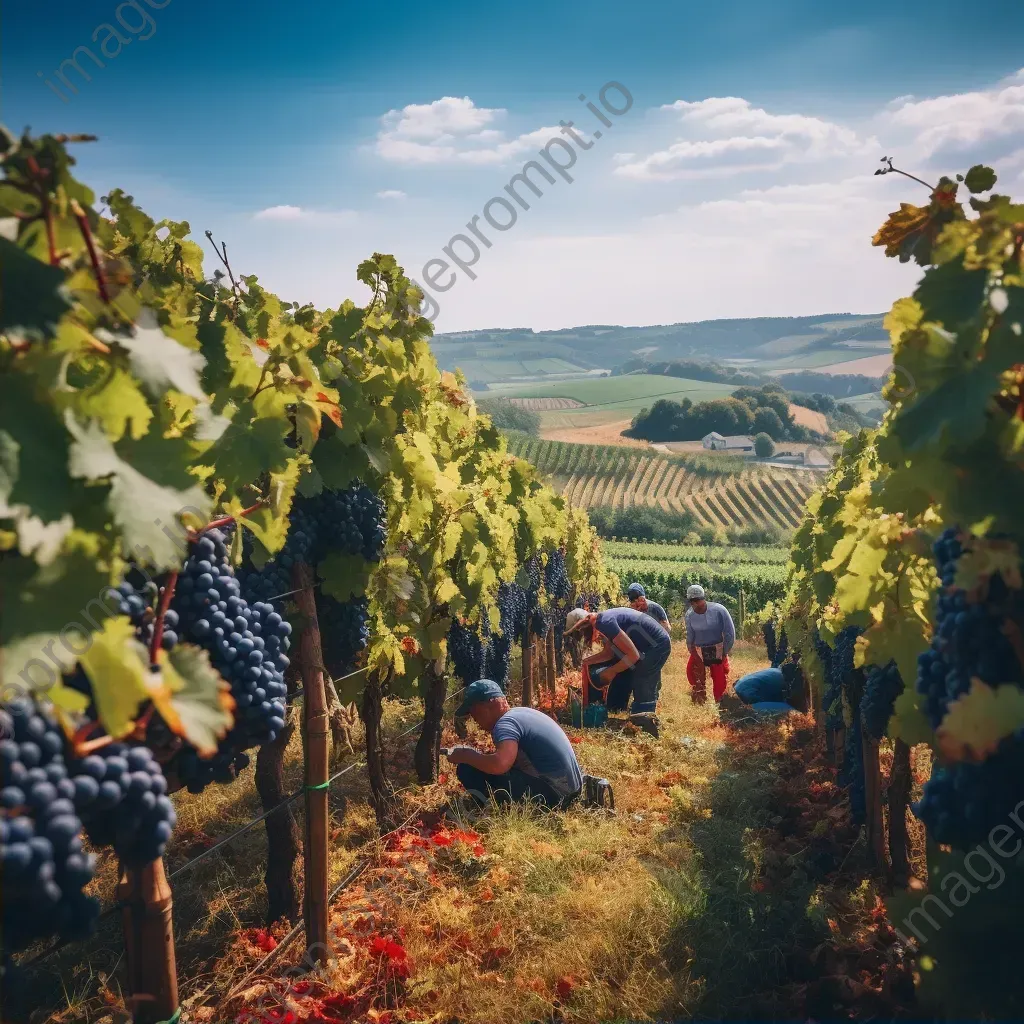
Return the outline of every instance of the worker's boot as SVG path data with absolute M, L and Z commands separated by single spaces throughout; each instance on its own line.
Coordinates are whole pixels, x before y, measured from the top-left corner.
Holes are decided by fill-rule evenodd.
M 629 721 L 634 725 L 655 738 L 660 738 L 660 723 L 656 714 L 651 712 L 630 715 Z

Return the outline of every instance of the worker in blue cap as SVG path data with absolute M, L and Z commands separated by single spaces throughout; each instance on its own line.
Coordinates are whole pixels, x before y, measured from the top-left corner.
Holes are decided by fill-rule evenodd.
M 467 686 L 462 703 L 456 711 L 456 717 L 470 716 L 479 727 L 490 733 L 494 743 L 494 753 L 486 753 L 469 746 L 457 746 L 444 753 L 455 766 L 457 777 L 470 794 L 482 805 L 492 796 L 498 804 L 532 801 L 548 808 L 566 808 L 580 796 L 583 786 L 583 777 L 571 744 L 559 725 L 544 713 L 529 707 L 511 708 L 502 689 L 492 680 L 480 679 Z
M 631 607 L 641 612 L 648 614 L 658 622 L 666 632 L 670 632 L 670 623 L 665 609 L 659 603 L 649 600 L 646 596 L 644 587 L 638 582 L 632 582 L 627 589 L 627 597 Z

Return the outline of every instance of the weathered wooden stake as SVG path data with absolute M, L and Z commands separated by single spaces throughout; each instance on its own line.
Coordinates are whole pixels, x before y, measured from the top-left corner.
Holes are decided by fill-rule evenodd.
M 328 960 L 328 815 L 329 723 L 321 643 L 311 573 L 307 565 L 298 562 L 293 571 L 293 585 L 296 590 L 296 602 L 304 620 L 300 643 L 300 658 L 303 683 L 305 811 L 304 863 L 305 871 L 305 936 L 307 951 L 317 963 Z
M 268 898 L 267 923 L 272 924 L 283 918 L 293 923 L 298 917 L 301 904 L 294 869 L 300 852 L 299 829 L 290 805 L 279 806 L 288 794 L 284 778 L 284 756 L 295 729 L 296 709 L 290 708 L 285 726 L 273 743 L 262 744 L 257 755 L 254 776 L 254 780 L 264 811 L 279 807 L 265 821 L 268 849 L 266 869 L 264 875 Z
M 741 586 L 739 593 L 739 635 L 743 637 L 743 632 L 745 617 L 745 593 Z
M 888 792 L 889 820 L 889 849 L 893 883 L 902 887 L 907 885 L 909 881 L 908 837 L 907 833 L 906 812 L 912 783 L 910 748 L 902 739 L 896 739 L 894 745 L 894 757 Z
M 556 664 L 555 651 L 554 628 L 550 627 L 547 632 L 545 641 L 546 661 L 546 680 L 553 707 L 556 697 Z
M 865 796 L 868 849 L 876 867 L 882 869 L 885 865 L 885 840 L 883 824 L 878 743 L 870 737 L 862 730 L 863 767 L 865 779 Z
M 522 643 L 522 707 L 533 707 L 533 681 L 531 631 L 528 625 L 524 631 Z
M 154 1024 L 170 1019 L 178 1008 L 178 996 L 172 910 L 172 892 L 165 873 L 163 860 L 159 859 L 139 868 L 122 868 L 116 895 L 123 907 L 122 922 L 128 981 L 135 1024 Z

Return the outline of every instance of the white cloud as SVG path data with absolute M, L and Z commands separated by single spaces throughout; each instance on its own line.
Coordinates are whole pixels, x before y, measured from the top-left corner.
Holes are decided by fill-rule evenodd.
M 538 149 L 559 132 L 559 128 L 543 128 L 511 138 L 494 125 L 507 117 L 505 108 L 478 108 L 469 97 L 454 97 L 446 96 L 427 104 L 410 104 L 400 110 L 394 108 L 381 118 L 382 126 L 376 138 L 376 153 L 387 162 L 419 165 L 453 163 L 484 165 L 501 163 L 529 150 Z
M 773 114 L 739 97 L 712 97 L 699 101 L 677 101 L 660 109 L 679 114 L 678 123 L 685 136 L 644 157 L 623 162 L 614 172 L 618 176 L 643 181 L 669 181 L 757 171 L 775 171 L 789 164 L 862 154 L 877 146 L 873 139 L 863 139 L 851 128 L 815 117 L 798 114 Z
M 355 217 L 355 212 L 350 210 L 319 211 L 292 205 L 278 205 L 263 209 L 253 214 L 253 220 L 280 223 L 301 223 L 319 225 L 335 224 L 341 222 L 349 221 Z
M 407 198 L 407 195 L 404 191 L 395 189 L 387 189 L 376 193 L 377 198 L 399 200 Z
M 917 100 L 910 97 L 892 104 L 879 117 L 880 128 L 888 138 L 910 137 L 906 150 L 919 154 L 919 158 L 934 162 L 959 159 L 979 159 L 988 162 L 1017 148 L 1024 137 L 1024 68 L 989 89 Z
M 258 220 L 287 221 L 293 221 L 301 219 L 306 215 L 301 207 L 290 205 L 278 205 L 258 211 L 253 217 Z

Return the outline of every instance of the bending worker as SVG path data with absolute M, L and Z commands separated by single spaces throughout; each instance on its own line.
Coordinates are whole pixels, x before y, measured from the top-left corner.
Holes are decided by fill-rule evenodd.
M 670 632 L 670 623 L 665 609 L 659 603 L 649 600 L 646 596 L 644 588 L 639 582 L 634 582 L 628 587 L 627 596 L 631 607 L 641 612 L 648 614 L 658 622 L 666 632 Z
M 690 608 L 686 615 L 686 641 L 689 654 L 687 666 L 687 676 L 695 703 L 703 703 L 706 699 L 706 672 L 710 671 L 715 702 L 720 702 L 726 690 L 730 665 L 728 656 L 735 643 L 735 627 L 729 612 L 722 604 L 707 601 L 704 589 L 698 585 L 691 585 L 687 590 L 687 598 Z
M 477 725 L 491 734 L 495 749 L 493 753 L 485 753 L 469 746 L 455 746 L 446 756 L 455 766 L 458 779 L 476 801 L 483 805 L 491 796 L 499 803 L 536 801 L 549 808 L 566 808 L 579 797 L 583 786 L 583 778 L 572 745 L 558 724 L 541 711 L 527 707 L 511 708 L 503 692 L 496 682 L 484 679 L 467 686 L 462 704 L 456 711 L 456 717 L 471 716 Z
M 615 607 L 599 613 L 589 613 L 581 609 L 572 609 L 567 616 L 564 634 L 581 633 L 585 644 L 591 645 L 596 637 L 602 642 L 602 652 L 584 659 L 584 665 L 600 663 L 602 668 L 599 686 L 608 685 L 606 704 L 609 711 L 626 710 L 632 693 L 631 720 L 638 726 L 656 737 L 660 734 L 656 711 L 661 686 L 661 672 L 671 653 L 671 641 L 668 632 L 649 615 L 629 607 Z

